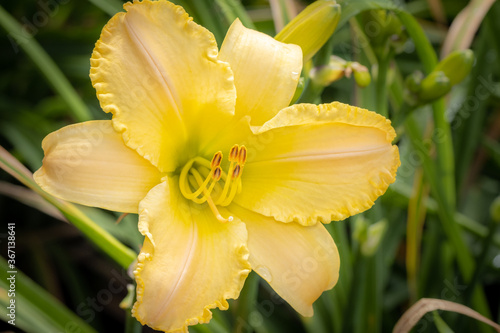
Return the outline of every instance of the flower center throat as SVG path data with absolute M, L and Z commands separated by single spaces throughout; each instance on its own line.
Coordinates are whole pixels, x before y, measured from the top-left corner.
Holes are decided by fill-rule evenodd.
M 230 150 L 228 158 L 230 164 L 227 173 L 222 170 L 221 165 L 223 159 L 223 155 L 221 151 L 215 153 L 211 161 L 199 156 L 188 161 L 182 169 L 179 180 L 179 184 L 181 192 L 185 198 L 199 204 L 207 203 L 218 220 L 224 223 L 234 220 L 232 216 L 224 219 L 218 210 L 216 206 L 228 206 L 232 201 L 237 193 L 241 192 L 242 187 L 241 180 L 241 176 L 247 157 L 247 150 L 245 146 L 234 145 Z

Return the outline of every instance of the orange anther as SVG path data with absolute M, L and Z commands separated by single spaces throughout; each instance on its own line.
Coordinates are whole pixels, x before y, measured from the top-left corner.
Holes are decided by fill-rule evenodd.
M 232 178 L 235 179 L 240 175 L 241 168 L 239 164 L 237 164 L 234 169 L 232 174 Z
M 230 150 L 229 156 L 228 159 L 231 163 L 232 162 L 236 161 L 238 157 L 239 147 L 236 143 Z
M 219 166 L 221 164 L 222 158 L 223 157 L 222 152 L 218 151 L 220 152 L 215 153 L 212 159 L 211 163 L 211 167 L 212 169 Z
M 244 165 L 247 159 L 247 150 L 245 146 L 241 146 L 239 149 L 238 156 L 238 160 L 239 164 Z
M 220 179 L 222 175 L 222 168 L 221 170 L 220 166 L 217 166 L 214 171 L 212 176 L 215 181 L 221 180 Z

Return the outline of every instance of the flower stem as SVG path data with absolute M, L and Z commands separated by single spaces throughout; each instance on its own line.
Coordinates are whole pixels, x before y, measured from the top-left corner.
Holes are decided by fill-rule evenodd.
M 454 156 L 451 130 L 450 125 L 446 119 L 444 98 L 442 98 L 432 104 L 435 129 L 433 137 L 439 138 L 435 142 L 437 149 L 437 159 L 439 179 L 444 190 L 445 200 L 451 209 L 454 209 L 456 204 L 455 173 Z M 438 62 L 437 56 L 423 30 L 413 16 L 402 11 L 397 13 L 399 18 L 405 26 L 408 32 L 415 44 L 417 52 L 427 74 L 434 69 Z
M 389 66 L 392 60 L 393 56 L 393 51 L 388 51 L 386 55 L 379 58 L 378 61 L 377 79 L 376 86 L 376 107 L 375 111 L 385 117 L 389 116 L 388 109 L 387 82 L 387 74 L 389 70 Z
M 43 191 L 33 179 L 30 171 L 28 170 L 2 147 L 0 145 L 0 168 L 3 169 L 32 190 L 41 196 L 55 207 L 76 227 L 92 241 L 96 245 L 126 270 L 135 259 L 136 255 L 134 251 L 127 247 L 98 225 L 80 210 L 72 204 L 58 199 Z
M 79 121 L 84 121 L 92 119 L 91 114 L 87 107 L 61 71 L 50 57 L 36 41 L 34 37 L 35 32 L 28 32 L 6 11 L 0 5 L 0 24 L 7 32 L 15 53 L 17 53 L 20 46 L 31 59 L 46 78 L 55 90 L 67 104 L 74 117 Z

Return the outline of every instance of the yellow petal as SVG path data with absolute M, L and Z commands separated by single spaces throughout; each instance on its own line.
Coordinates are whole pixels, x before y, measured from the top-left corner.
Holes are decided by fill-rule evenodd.
M 224 224 L 217 221 L 208 206 L 194 204 L 183 198 L 179 192 L 178 179 L 162 183 L 149 192 L 140 205 L 139 231 L 146 236 L 134 273 L 137 281 L 137 301 L 133 309 L 133 314 L 141 323 L 162 331 L 180 331 L 187 332 L 187 325 L 209 322 L 212 315 L 210 309 L 217 307 L 224 310 L 228 308 L 227 298 L 237 298 L 250 269 L 248 261 L 247 234 L 244 224 L 239 219 Z
M 160 182 L 160 172 L 146 160 L 124 144 L 121 135 L 114 130 L 110 121 L 90 121 L 65 127 L 48 135 L 41 143 L 45 153 L 43 165 L 34 175 L 35 181 L 47 192 L 59 198 L 85 205 L 99 207 L 119 212 L 137 213 L 139 202 L 145 197 L 149 190 Z
M 215 39 L 209 31 L 195 23 L 182 8 L 166 1 L 147 1 L 124 4 L 127 12 L 116 14 L 103 29 L 100 40 L 96 44 L 91 61 L 91 78 L 104 111 L 113 113 L 113 124 L 118 132 L 122 132 L 127 145 L 149 160 L 163 172 L 171 172 L 190 158 L 187 153 L 196 149 L 185 149 L 187 143 L 192 147 L 214 136 L 232 118 L 236 98 L 232 73 L 228 64 L 217 60 L 218 51 Z
M 264 34 L 244 27 L 237 18 L 230 27 L 221 48 L 220 59 L 229 62 L 234 74 L 234 78 L 237 91 L 236 110 L 236 116 L 250 115 L 252 124 L 259 125 L 270 119 L 281 109 L 288 106 L 296 89 L 302 67 L 302 52 L 299 46 L 290 44 L 283 44 Z
M 253 269 L 270 284 L 273 289 L 297 311 L 304 316 L 312 316 L 313 312 L 312 304 L 324 291 L 332 288 L 338 280 L 340 260 L 336 245 L 328 232 L 322 224 L 305 227 L 293 222 L 287 224 L 276 221 L 272 218 L 255 213 L 233 204 L 229 209 L 245 223 L 248 231 L 248 246 L 250 253 L 249 261 Z
M 378 196 L 385 192 L 390 183 L 394 182 L 397 168 L 400 164 L 398 149 L 390 144 L 396 135 L 389 120 L 371 111 L 339 103 L 317 105 L 307 104 L 294 105 L 281 111 L 277 116 L 262 126 L 258 132 L 256 142 L 267 142 L 259 147 L 248 147 L 249 155 L 242 176 L 242 191 L 235 199 L 236 203 L 251 210 L 284 222 L 296 221 L 305 225 L 315 224 L 318 220 L 326 224 L 333 220 L 340 220 L 363 211 L 371 207 Z

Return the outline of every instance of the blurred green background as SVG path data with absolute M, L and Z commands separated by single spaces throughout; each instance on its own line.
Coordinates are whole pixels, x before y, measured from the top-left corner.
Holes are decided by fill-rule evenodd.
M 418 0 L 406 2 L 342 0 L 342 19 L 332 37 L 303 72 L 305 88 L 298 102 L 340 101 L 377 111 L 390 118 L 397 130 L 402 163 L 396 181 L 370 211 L 328 226 L 341 254 L 341 277 L 337 286 L 324 294 L 315 304 L 316 315 L 310 319 L 302 318 L 276 296 L 267 284 L 252 273 L 239 300 L 231 302 L 228 312 L 215 311 L 211 324 L 192 328 L 196 332 L 388 332 L 411 305 L 423 297 L 442 299 L 466 305 L 498 323 L 500 319 L 500 202 L 494 203 L 500 192 L 500 3 L 493 1 Z M 110 118 L 100 108 L 88 75 L 90 55 L 102 29 L 113 13 L 122 9 L 120 0 L 37 0 L 2 1 L 0 14 L 0 145 L 33 172 L 41 166 L 43 155 L 40 142 L 48 133 L 78 121 Z M 25 305 L 17 307 L 17 327 L 0 322 L 0 330 L 39 332 L 54 332 L 63 327 L 65 331 L 140 332 L 141 328 L 118 305 L 127 294 L 126 284 L 132 282 L 124 268 L 105 254 L 64 218 L 58 210 L 6 172 L 0 170 L 0 210 L 3 222 L 0 236 L 2 257 L 7 258 L 7 223 L 16 223 L 16 265 L 27 277 L 18 276 L 18 297 Z M 212 31 L 220 45 L 230 24 L 235 17 L 254 23 L 257 29 L 273 36 L 280 21 L 285 23 L 309 3 L 305 1 L 266 0 L 178 0 L 196 21 Z M 411 77 L 425 76 L 445 54 L 458 49 L 472 49 L 475 57 L 470 74 L 461 82 L 440 92 L 442 81 L 433 82 L 426 94 L 411 90 Z M 309 69 L 327 67 L 331 54 L 362 64 L 369 69 L 372 78 L 369 87 L 359 88 L 353 78 L 343 78 L 332 83 L 310 80 Z M 127 246 L 137 252 L 143 240 L 137 229 L 137 216 L 128 215 L 117 225 L 118 214 L 91 208 L 79 207 L 85 214 Z M 414 332 L 493 332 L 491 328 L 456 313 L 439 311 L 425 316 L 415 327 Z M 83 323 L 60 320 L 63 306 L 81 318 Z M 0 301 L 6 302 L 5 269 L 2 265 Z M 22 30 L 9 30 L 9 17 L 23 25 Z M 466 65 L 454 68 L 452 72 L 466 71 Z M 8 320 L 1 309 L 0 318 Z M 438 94 L 427 99 L 431 91 Z

